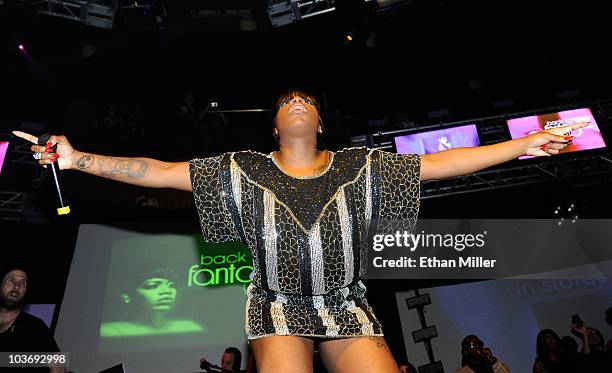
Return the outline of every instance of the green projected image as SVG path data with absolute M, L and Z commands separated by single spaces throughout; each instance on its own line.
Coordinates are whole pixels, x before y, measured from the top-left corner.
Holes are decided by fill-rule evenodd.
M 131 276 L 131 280 L 127 283 L 121 296 L 126 309 L 126 320 L 102 323 L 100 333 L 101 337 L 121 337 L 162 334 L 199 332 L 205 329 L 195 321 L 187 319 L 173 319 L 172 314 L 177 305 L 177 285 L 178 277 L 175 271 L 162 265 L 158 265 L 145 272 Z
M 113 242 L 106 285 L 103 312 L 99 331 L 101 352 L 108 353 L 171 349 L 177 349 L 187 346 L 221 346 L 232 341 L 244 339 L 244 310 L 246 298 L 245 291 L 252 269 L 252 259 L 247 248 L 239 244 L 205 244 L 199 235 L 145 235 L 120 239 Z

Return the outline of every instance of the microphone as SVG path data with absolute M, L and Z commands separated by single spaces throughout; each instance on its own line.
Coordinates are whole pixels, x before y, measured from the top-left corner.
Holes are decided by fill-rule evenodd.
M 215 366 L 206 359 L 204 358 L 203 357 L 200 361 L 200 368 L 203 369 L 216 368 Z
M 58 167 L 57 161 L 50 164 L 54 183 L 56 188 L 58 199 L 58 206 L 57 211 L 58 215 L 65 215 L 70 213 L 70 207 L 64 197 L 59 165 Z M 51 135 L 46 133 L 38 137 L 38 145 L 45 146 L 51 137 Z M 57 143 L 52 148 L 55 153 L 57 150 Z
M 214 372 L 229 373 L 233 373 L 233 371 L 227 370 L 220 367 L 211 363 L 206 359 L 201 357 L 200 362 L 200 368 L 205 370 L 207 372 Z

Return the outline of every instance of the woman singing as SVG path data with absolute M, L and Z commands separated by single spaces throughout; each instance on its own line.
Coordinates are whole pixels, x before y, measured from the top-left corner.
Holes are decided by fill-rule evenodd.
M 300 91 L 292 91 L 278 98 L 273 131 L 280 148 L 268 155 L 250 151 L 226 153 L 215 157 L 172 163 L 145 158 L 120 158 L 81 152 L 73 148 L 64 136 L 53 136 L 47 146 L 31 146 L 41 166 L 57 161 L 61 169 L 73 169 L 139 186 L 178 189 L 193 192 L 204 238 L 208 242 L 242 241 L 252 249 L 254 261 L 254 277 L 248 291 L 246 330 L 260 372 L 312 372 L 313 348 L 317 343 L 323 361 L 330 372 L 397 372 L 398 368 L 384 341 L 381 327 L 365 297 L 366 290 L 360 278 L 364 270 L 359 249 L 362 243 L 362 225 L 370 219 L 416 221 L 419 205 L 419 184 L 421 180 L 438 179 L 467 174 L 525 155 L 546 156 L 556 154 L 570 142 L 572 136 L 563 136 L 587 124 L 579 124 L 536 133 L 523 138 L 488 146 L 455 149 L 428 155 L 404 155 L 363 148 L 348 148 L 335 153 L 317 148 L 317 135 L 324 131 L 319 113 L 319 104 L 314 96 Z M 20 132 L 14 134 L 36 144 L 38 139 L 34 136 Z M 56 154 L 50 147 L 58 144 Z

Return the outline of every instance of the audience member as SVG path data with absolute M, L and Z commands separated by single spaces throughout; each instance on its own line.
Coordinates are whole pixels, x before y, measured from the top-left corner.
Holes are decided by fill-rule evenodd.
M 234 372 L 239 372 L 242 360 L 242 355 L 239 349 L 235 347 L 229 347 L 225 349 L 225 350 L 222 356 L 221 363 L 221 367 L 222 369 Z
M 22 269 L 15 267 L 0 271 L 0 351 L 5 352 L 56 352 L 60 351 L 48 327 L 41 319 L 22 311 L 23 300 L 26 294 L 28 283 L 28 274 Z M 40 372 L 63 373 L 67 370 L 62 367 L 50 367 L 48 368 L 19 368 L 19 372 Z
M 461 344 L 462 348 L 462 367 L 454 372 L 457 373 L 509 373 L 510 369 L 505 364 L 495 357 L 490 349 L 485 347 L 483 342 L 476 335 L 469 335 L 464 338 Z
M 538 334 L 536 341 L 536 349 L 537 355 L 533 367 L 533 373 L 553 373 L 564 372 L 566 371 L 564 363 L 561 358 L 560 339 L 557 334 L 557 333 L 550 329 L 543 329 Z
M 572 372 L 576 371 L 580 365 L 581 361 L 580 356 L 578 350 L 579 346 L 574 337 L 570 336 L 563 336 L 560 341 L 560 353 L 561 359 L 565 364 L 567 371 Z
M 581 354 L 580 371 L 591 372 L 608 372 L 612 370 L 612 367 L 605 353 L 604 340 L 603 336 L 600 331 L 594 328 L 585 326 L 577 327 L 576 325 L 572 325 L 572 332 L 581 338 L 583 346 L 582 347 Z

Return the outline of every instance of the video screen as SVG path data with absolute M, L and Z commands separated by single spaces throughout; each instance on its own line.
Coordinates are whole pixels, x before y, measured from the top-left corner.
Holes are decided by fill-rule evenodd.
M 153 230 L 145 223 L 141 226 L 122 227 L 99 225 L 81 225 L 63 301 L 60 309 L 55 336 L 60 348 L 71 353 L 71 371 L 100 371 L 122 362 L 128 372 L 194 372 L 199 370 L 200 359 L 204 359 L 219 366 L 226 347 L 237 347 L 242 353 L 244 367 L 247 353 L 244 325 L 246 298 L 246 291 L 252 270 L 252 259 L 247 247 L 238 243 L 209 244 L 203 241 L 201 233 L 150 233 L 164 229 Z M 166 222 L 167 227 L 176 223 Z
M 8 141 L 0 141 L 0 174 L 1 174 L 4 161 L 6 157 L 7 152 L 9 143 Z
M 584 122 L 590 123 L 588 126 L 574 131 L 570 134 L 574 137 L 573 143 L 559 152 L 562 154 L 606 147 L 600 130 L 593 116 L 590 107 L 570 110 L 519 118 L 511 119 L 507 121 L 508 128 L 512 139 L 520 138 L 536 132 L 553 128 Z M 525 159 L 532 158 L 535 156 L 523 156 L 518 159 Z
M 561 271 L 558 278 L 553 277 L 538 279 L 520 278 L 473 282 L 432 288 L 420 289 L 421 294 L 430 294 L 431 304 L 425 307 L 427 323 L 436 326 L 439 336 L 431 341 L 437 360 L 442 360 L 446 372 L 453 372 L 462 366 L 461 342 L 464 337 L 474 334 L 513 372 L 531 372 L 536 356 L 536 342 L 538 333 L 543 329 L 553 329 L 560 337 L 569 336 L 580 346 L 583 342 L 571 332 L 571 315 L 578 314 L 587 325 L 602 332 L 606 341 L 610 338 L 610 327 L 604 320 L 606 311 L 612 298 L 612 261 L 607 261 Z M 411 332 L 421 328 L 417 309 L 407 309 L 406 299 L 415 296 L 413 291 L 395 293 L 408 357 L 415 366 L 429 363 L 426 351 L 422 343 L 414 343 Z M 576 273 L 590 274 L 584 277 L 574 278 Z
M 431 154 L 454 148 L 479 146 L 480 142 L 476 125 L 470 124 L 462 126 L 397 136 L 394 139 L 396 152 L 402 154 Z

